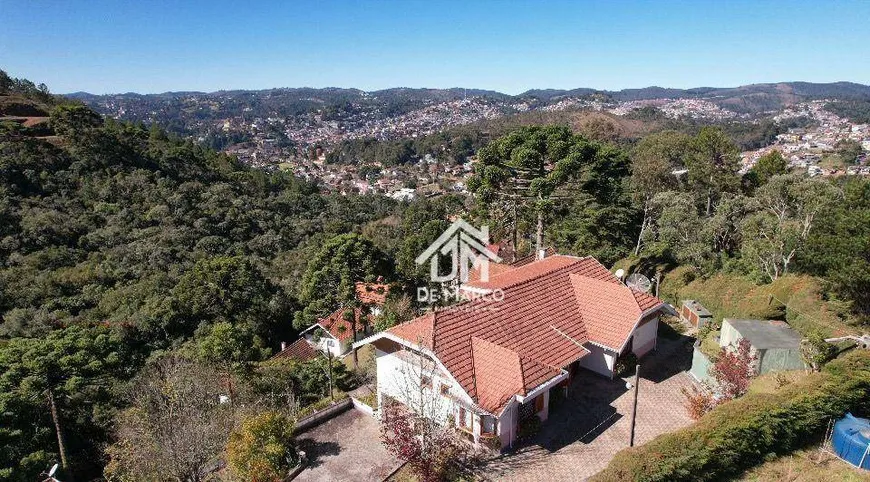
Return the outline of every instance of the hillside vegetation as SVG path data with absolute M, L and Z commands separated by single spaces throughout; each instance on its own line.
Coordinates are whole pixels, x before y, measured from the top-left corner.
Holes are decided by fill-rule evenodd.
M 870 411 L 870 353 L 860 350 L 830 363 L 823 372 L 810 374 L 771 393 L 750 393 L 739 399 L 718 406 L 693 425 L 675 432 L 659 436 L 642 446 L 621 450 L 606 469 L 592 478 L 593 482 L 628 481 L 646 482 L 657 481 L 707 481 L 731 479 L 752 467 L 820 440 L 832 419 L 839 418 L 847 411 L 866 416 Z
M 688 283 L 680 279 L 686 275 L 686 268 L 668 274 L 663 280 L 660 294 L 678 306 L 684 299 L 696 299 L 712 312 L 716 321 L 720 321 L 724 318 L 749 319 L 769 319 L 776 318 L 786 320 L 799 332 L 806 334 L 817 331 L 826 337 L 855 333 L 857 320 L 850 313 L 846 304 L 841 301 L 826 299 L 822 280 L 806 275 L 787 275 L 767 284 L 760 285 L 750 277 L 724 273 L 716 274 L 708 278 L 695 279 Z

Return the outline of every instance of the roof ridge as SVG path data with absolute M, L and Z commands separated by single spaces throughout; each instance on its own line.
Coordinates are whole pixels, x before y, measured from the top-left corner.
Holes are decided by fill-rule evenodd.
M 576 258 L 576 259 L 573 263 L 556 267 L 548 271 L 543 272 L 533 277 L 517 281 L 512 284 L 505 285 L 499 289 L 506 290 L 510 288 L 514 288 L 521 285 L 537 280 L 561 270 L 563 270 L 575 266 L 582 261 L 590 257 L 578 257 L 563 255 L 555 255 L 558 256 L 562 256 Z M 530 263 L 516 269 L 523 269 L 535 263 Z

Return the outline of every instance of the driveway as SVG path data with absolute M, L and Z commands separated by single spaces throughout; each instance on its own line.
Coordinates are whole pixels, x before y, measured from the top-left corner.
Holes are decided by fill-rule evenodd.
M 572 481 L 585 479 L 605 468 L 615 454 L 629 444 L 632 391 L 626 388 L 624 379 L 609 380 L 582 369 L 572 382 L 566 398 L 551 409 L 549 418 L 534 441 L 516 449 L 514 453 L 500 455 L 487 463 L 480 472 L 483 477 L 491 480 L 532 481 Z M 683 404 L 684 398 L 680 390 L 694 383 L 687 371 L 691 364 L 691 338 L 678 335 L 663 324 L 664 328 L 659 332 L 658 350 L 642 358 L 635 436 L 635 445 L 643 444 L 660 434 L 676 430 L 692 423 Z M 663 329 L 669 336 L 663 336 Z
M 351 409 L 338 416 L 298 436 L 297 441 L 301 449 L 305 451 L 309 459 L 309 466 L 294 480 L 299 482 L 366 481 L 381 481 L 391 472 L 399 466 L 399 461 L 387 452 L 381 443 L 378 423 L 374 418 Z

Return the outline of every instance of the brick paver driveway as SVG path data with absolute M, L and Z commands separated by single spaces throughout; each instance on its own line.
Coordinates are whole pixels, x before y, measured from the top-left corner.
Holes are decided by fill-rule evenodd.
M 603 469 L 618 451 L 628 446 L 632 398 L 632 392 L 625 387 L 625 380 L 618 379 L 611 381 L 582 369 L 569 388 L 568 397 L 550 412 L 549 418 L 534 442 L 518 448 L 514 453 L 502 455 L 488 462 L 479 473 L 489 480 L 535 481 L 573 481 L 588 478 Z M 690 386 L 692 382 L 687 372 L 691 362 L 691 339 L 683 336 L 677 339 L 663 337 L 660 329 L 658 350 L 644 357 L 642 362 L 637 414 L 635 444 L 643 444 L 660 434 L 678 429 L 691 423 L 683 403 L 681 388 Z
M 305 451 L 309 458 L 309 466 L 294 480 L 301 482 L 321 481 L 325 482 L 340 481 L 381 481 L 391 472 L 399 466 L 399 461 L 388 453 L 380 441 L 378 422 L 372 417 L 352 409 L 302 434 L 297 438 L 300 448 Z

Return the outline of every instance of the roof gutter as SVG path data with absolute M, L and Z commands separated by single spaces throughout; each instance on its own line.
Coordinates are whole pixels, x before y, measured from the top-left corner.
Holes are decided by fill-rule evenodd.
M 567 379 L 569 375 L 567 371 L 561 370 L 560 374 L 554 377 L 535 388 L 526 395 L 515 395 L 516 398 L 519 403 L 524 403 L 528 400 L 533 399 L 550 388 Z

